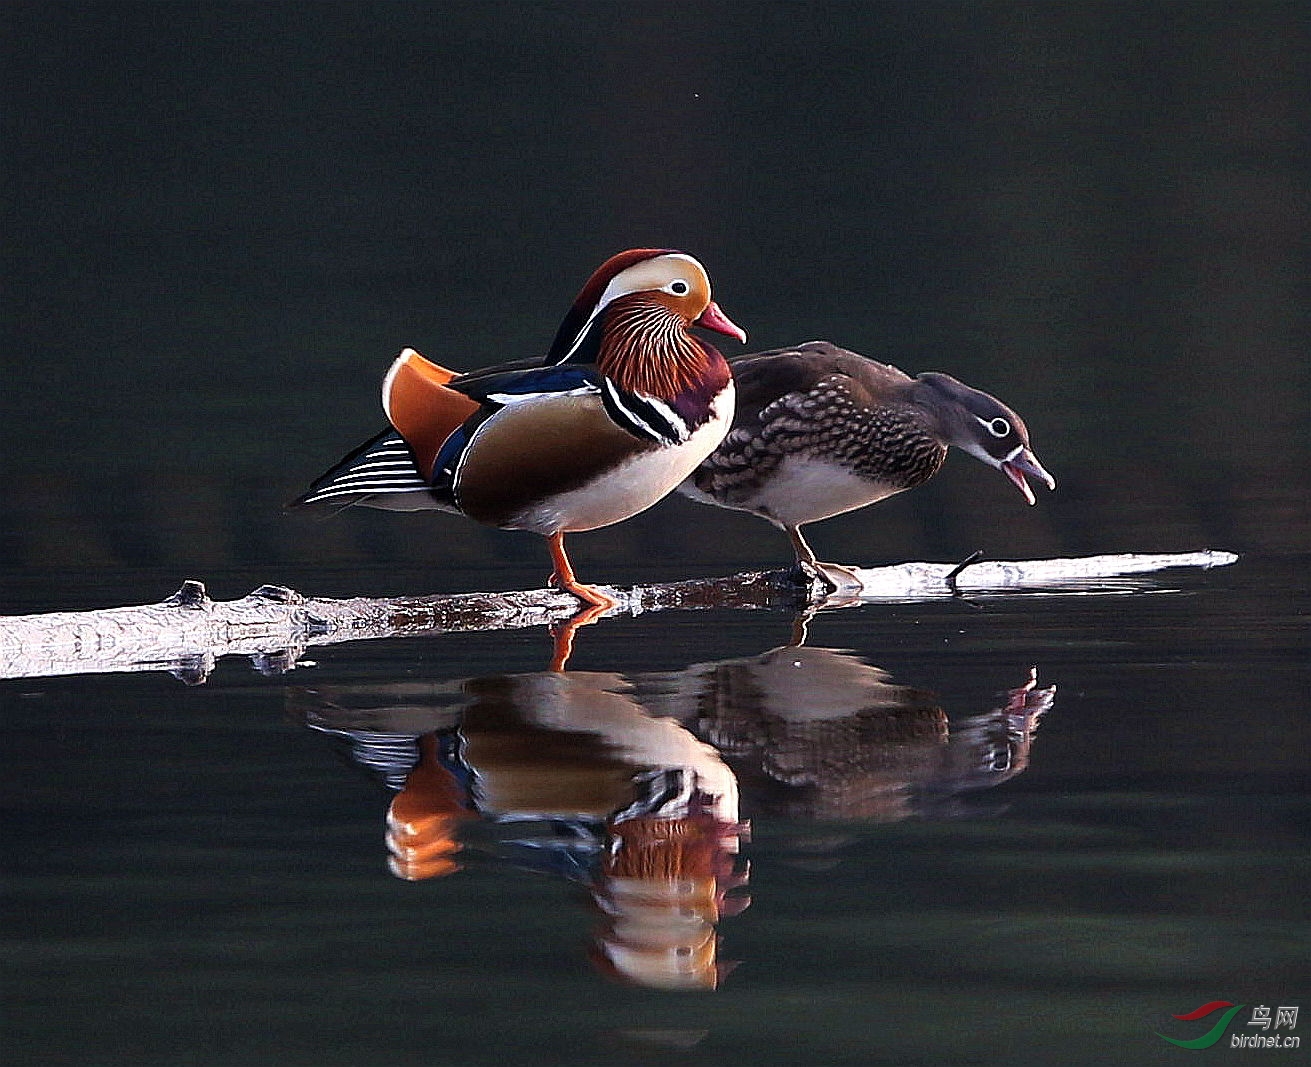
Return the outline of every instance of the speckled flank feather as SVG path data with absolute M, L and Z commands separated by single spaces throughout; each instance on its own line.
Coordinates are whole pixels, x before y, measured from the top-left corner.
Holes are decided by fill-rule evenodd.
M 855 476 L 883 485 L 891 492 L 911 488 L 933 476 L 944 462 L 946 448 L 925 425 L 923 412 L 906 402 L 871 406 L 868 390 L 846 374 L 838 370 L 769 402 L 754 419 L 746 416 L 694 475 L 696 488 L 730 506 L 740 506 L 752 498 L 787 456 L 842 466 Z M 744 410 L 751 400 L 750 375 L 739 375 L 739 408 Z
M 1035 477 L 1053 489 L 1056 482 L 1032 453 L 1023 419 L 999 401 L 940 372 L 924 372 L 913 379 L 897 368 L 820 341 L 743 357 L 731 363 L 738 389 L 737 412 L 732 430 L 679 490 L 694 500 L 757 514 L 787 532 L 801 567 L 820 567 L 800 530 L 803 525 L 860 508 L 927 481 L 941 468 L 949 445 L 959 448 L 1006 475 L 1031 504 L 1036 501 L 1025 477 Z

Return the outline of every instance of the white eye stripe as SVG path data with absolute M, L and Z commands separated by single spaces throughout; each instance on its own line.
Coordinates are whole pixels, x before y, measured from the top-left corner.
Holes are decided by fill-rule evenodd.
M 987 429 L 992 436 L 999 438 L 1006 438 L 1012 431 L 1011 423 L 1003 417 L 996 417 L 990 420 L 975 416 L 976 420 Z
M 657 288 L 670 292 L 674 295 L 685 295 L 691 291 L 691 285 L 681 278 L 660 286 L 650 273 L 653 264 L 667 265 L 675 261 L 689 265 L 693 277 L 705 277 L 705 269 L 693 256 L 676 252 L 661 255 L 638 263 L 620 272 L 609 283 L 571 344 L 569 350 L 556 362 L 564 362 L 578 350 L 593 324 L 608 305 L 620 297 Z M 676 292 L 672 287 L 680 282 L 688 287 L 681 293 Z
M 639 263 L 620 272 L 610 283 L 598 301 L 595 309 L 597 313 L 614 300 L 622 296 L 652 288 L 652 281 L 649 272 L 654 264 L 668 264 L 674 261 L 680 261 L 695 267 L 694 273 L 704 274 L 704 269 L 694 258 L 683 253 L 669 253 Z M 683 279 L 677 279 L 666 287 L 668 288 Z

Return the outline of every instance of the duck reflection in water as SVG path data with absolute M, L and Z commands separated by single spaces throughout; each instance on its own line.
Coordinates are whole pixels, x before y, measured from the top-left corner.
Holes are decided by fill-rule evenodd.
M 342 737 L 354 762 L 369 769 L 396 792 L 386 818 L 389 867 L 399 878 L 417 880 L 450 874 L 459 868 L 458 854 L 478 836 L 494 855 L 519 866 L 564 876 L 586 886 L 600 914 L 592 956 L 601 970 L 640 985 L 673 989 L 712 989 L 728 968 L 718 960 L 717 921 L 746 907 L 747 870 L 736 858 L 745 826 L 739 822 L 737 780 L 716 752 L 671 718 L 653 718 L 634 700 L 631 685 L 615 673 L 545 672 L 444 682 L 293 691 L 293 709 L 309 726 Z M 472 824 L 478 819 L 503 834 L 487 841 Z
M 392 792 L 386 835 L 391 872 L 410 881 L 448 875 L 481 854 L 585 884 L 601 916 L 591 956 L 604 972 L 646 987 L 713 990 L 730 967 L 719 960 L 717 922 L 746 908 L 747 865 L 737 856 L 746 828 L 739 815 L 739 781 L 751 813 L 824 821 L 879 821 L 959 814 L 959 794 L 1008 780 L 1026 767 L 1038 717 L 1051 706 L 1055 687 L 1038 688 L 1034 672 L 989 712 L 952 724 L 929 692 L 897 684 L 883 671 L 846 652 L 790 644 L 757 657 L 693 665 L 682 671 L 632 675 L 562 671 L 482 677 L 459 681 L 330 687 L 290 691 L 292 711 L 311 727 L 340 738 L 353 762 L 373 772 Z
M 738 775 L 749 812 L 812 821 L 896 821 L 910 816 L 939 817 L 969 813 L 961 795 L 1001 784 L 1026 769 L 1038 721 L 1054 702 L 1055 686 L 1038 687 L 1036 668 L 984 713 L 951 721 L 931 691 L 896 683 L 887 672 L 847 652 L 792 644 L 752 657 L 694 665 L 665 675 L 647 675 L 638 682 L 639 695 L 652 715 L 672 715 L 718 749 Z

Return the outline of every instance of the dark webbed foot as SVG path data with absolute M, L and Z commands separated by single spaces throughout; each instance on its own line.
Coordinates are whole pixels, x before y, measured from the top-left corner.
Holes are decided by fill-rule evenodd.
M 816 592 L 821 596 L 830 595 L 836 591 L 837 585 L 824 574 L 819 566 L 799 559 L 786 573 L 791 582 L 804 590 Z
M 855 570 L 836 564 L 798 560 L 788 572 L 791 579 L 796 585 L 813 591 L 814 595 L 825 597 L 841 594 L 859 593 L 864 585 Z

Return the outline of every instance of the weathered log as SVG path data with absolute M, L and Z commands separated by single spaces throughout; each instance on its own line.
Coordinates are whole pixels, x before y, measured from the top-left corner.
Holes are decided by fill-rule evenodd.
M 282 586 L 264 585 L 238 600 L 212 601 L 201 582 L 190 580 L 162 603 L 85 611 L 0 617 L 0 679 L 124 671 L 169 670 L 188 682 L 202 681 L 220 655 L 247 655 L 262 672 L 277 673 L 290 668 L 306 647 L 354 640 L 546 625 L 568 619 L 579 610 L 574 597 L 556 590 L 384 598 L 314 599 Z M 1033 561 L 975 562 L 959 565 L 917 562 L 878 568 L 849 568 L 853 580 L 830 599 L 822 598 L 818 582 L 799 580 L 788 571 L 760 572 L 621 589 L 605 588 L 619 603 L 615 613 L 634 615 L 657 610 L 718 608 L 796 608 L 811 604 L 841 606 L 874 601 L 901 601 L 1025 591 L 1086 591 L 1086 583 L 1179 567 L 1207 568 L 1231 564 L 1238 556 L 1224 551 L 1163 555 L 1117 555 Z
M 1237 562 L 1237 553 L 1209 550 L 1196 552 L 1167 554 L 1112 554 L 1084 557 L 1029 561 L 968 561 L 964 564 L 911 563 L 871 569 L 855 568 L 854 572 L 862 584 L 857 594 L 862 601 L 913 600 L 948 596 L 1046 590 L 1058 593 L 1097 591 L 1108 593 L 1134 591 L 1132 576 L 1176 568 L 1208 569 Z

